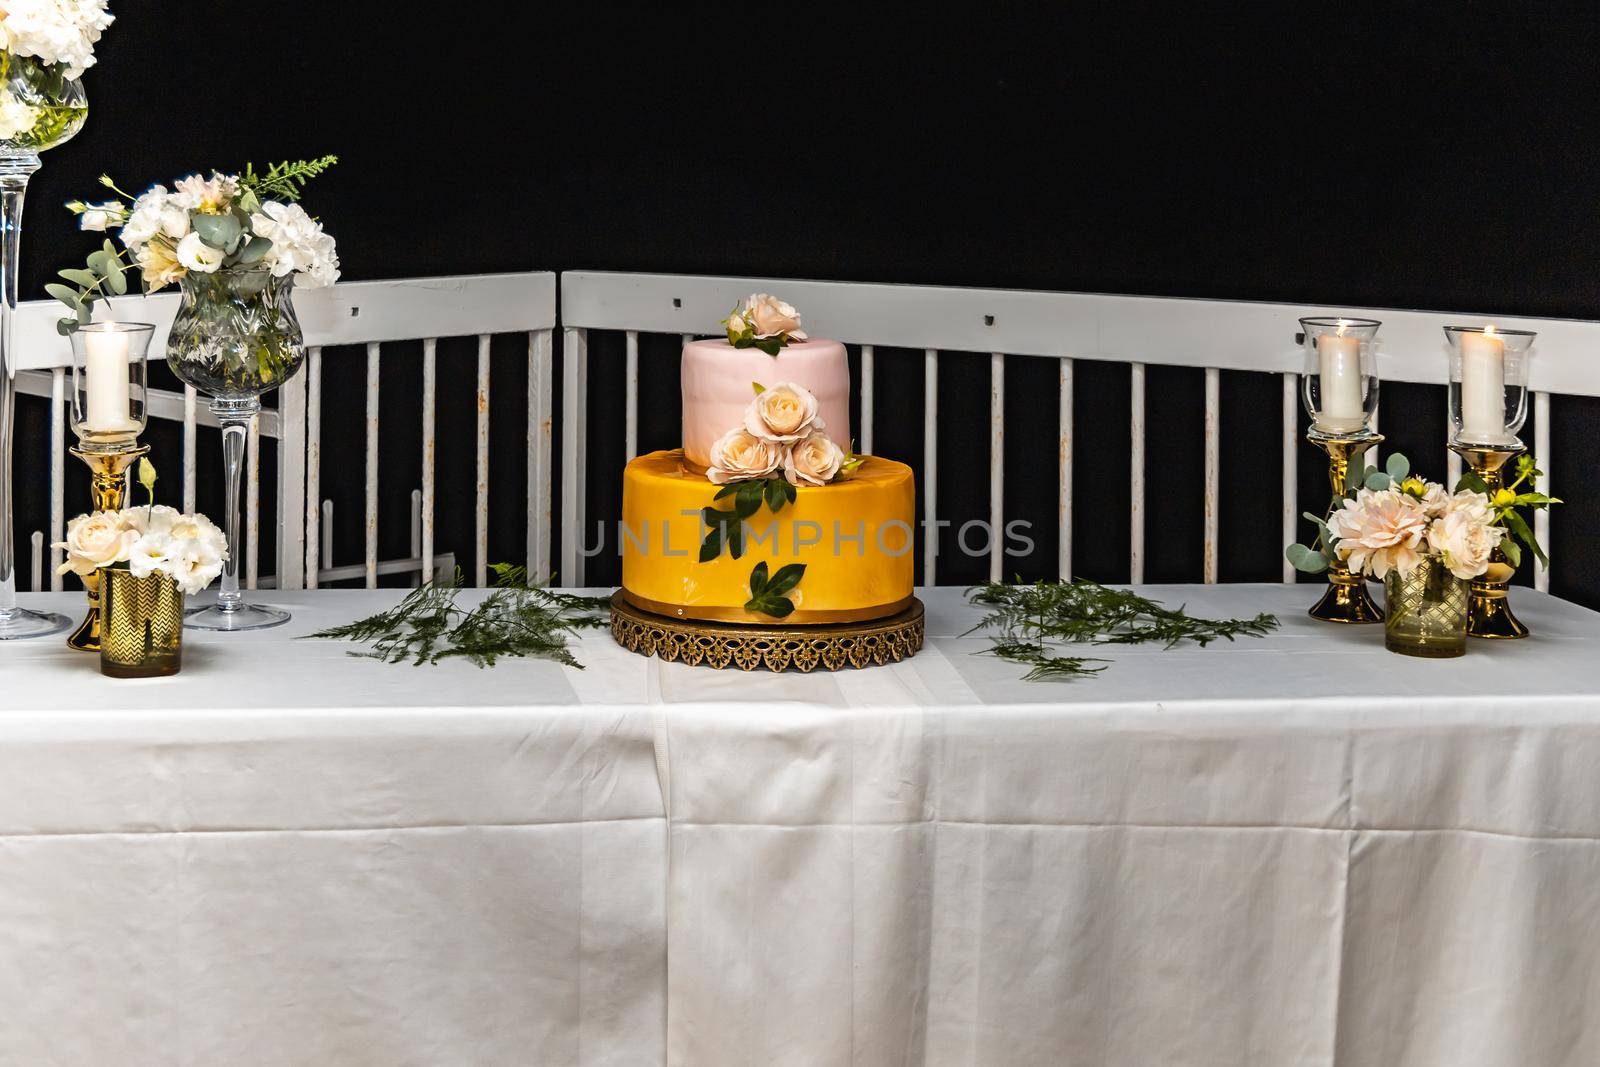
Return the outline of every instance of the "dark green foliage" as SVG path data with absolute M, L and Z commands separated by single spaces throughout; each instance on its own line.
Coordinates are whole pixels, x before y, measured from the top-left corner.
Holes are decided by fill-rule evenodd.
M 1173 610 L 1129 590 L 1107 588 L 1090 581 L 1066 582 L 1041 582 L 1031 585 L 992 583 L 968 589 L 969 602 L 990 610 L 968 633 L 989 629 L 998 636 L 989 652 L 1009 661 L 1030 666 L 1026 680 L 1085 676 L 1105 669 L 1104 660 L 1058 655 L 1051 649 L 1051 643 L 1132 644 L 1158 642 L 1169 648 L 1186 641 L 1205 646 L 1217 639 L 1233 640 L 1238 636 L 1263 636 L 1278 627 L 1277 618 L 1263 613 L 1250 620 L 1218 620 L 1190 617 L 1182 606 Z
M 463 585 L 459 569 L 450 584 L 431 583 L 409 593 L 397 607 L 346 625 L 310 634 L 311 638 L 347 640 L 370 644 L 370 649 L 349 654 L 393 663 L 434 664 L 446 659 L 464 658 L 480 667 L 493 666 L 501 657 L 550 659 L 582 669 L 566 645 L 569 637 L 582 629 L 606 626 L 610 598 L 578 596 L 549 590 L 530 583 L 525 567 L 495 564 L 496 586 L 476 608 L 459 607 L 456 599 Z
M 794 611 L 795 605 L 787 595 L 798 585 L 806 569 L 806 564 L 787 564 L 770 576 L 767 561 L 761 561 L 753 569 L 750 580 L 751 599 L 745 604 L 745 609 L 778 618 L 785 618 Z

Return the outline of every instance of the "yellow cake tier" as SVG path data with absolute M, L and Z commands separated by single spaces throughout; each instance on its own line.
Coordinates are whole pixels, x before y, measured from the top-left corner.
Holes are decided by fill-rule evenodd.
M 909 605 L 913 592 L 915 497 L 912 469 L 900 463 L 871 456 L 845 480 L 821 487 L 798 487 L 796 501 L 775 514 L 764 506 L 746 521 L 744 554 L 734 560 L 725 548 L 715 561 L 698 561 L 705 528 L 700 514 L 704 507 L 732 508 L 732 497 L 714 503 L 718 488 L 674 450 L 644 455 L 628 463 L 624 477 L 621 541 L 624 593 L 634 606 L 663 615 L 719 621 L 789 625 L 860 621 L 894 614 Z M 793 562 L 807 565 L 800 583 L 789 595 L 796 610 L 783 620 L 745 610 L 752 570 L 763 559 L 772 573 Z

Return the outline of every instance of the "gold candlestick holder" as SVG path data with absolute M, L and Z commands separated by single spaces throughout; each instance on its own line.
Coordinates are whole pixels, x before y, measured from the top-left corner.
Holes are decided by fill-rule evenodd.
M 1516 617 L 1509 602 L 1508 590 L 1514 571 L 1502 550 L 1497 547 L 1491 556 L 1489 566 L 1485 574 L 1469 582 L 1467 635 L 1490 639 L 1519 639 L 1529 636 L 1530 629 Z M 1506 463 L 1526 450 L 1519 441 L 1513 446 L 1498 448 L 1482 445 L 1452 443 L 1450 447 L 1484 483 L 1491 498 L 1503 485 L 1502 473 Z
M 1311 617 L 1322 621 L 1344 624 L 1383 623 L 1385 615 L 1370 596 L 1363 576 L 1351 572 L 1341 561 L 1330 562 L 1327 573 L 1328 587 L 1319 601 L 1309 612 Z M 1333 498 L 1329 510 L 1329 516 L 1338 507 L 1348 487 L 1351 468 L 1367 450 L 1384 440 L 1382 434 L 1368 433 L 1347 436 L 1324 434 L 1313 430 L 1306 439 L 1320 448 L 1328 455 L 1330 481 L 1333 489 Z
M 70 451 L 90 468 L 92 477 L 91 493 L 94 511 L 113 511 L 122 509 L 125 502 L 128 469 L 150 450 L 147 446 L 137 445 L 126 450 L 111 452 L 88 452 L 75 448 Z M 74 650 L 99 653 L 101 646 L 100 575 L 93 574 L 82 577 L 89 604 L 88 614 L 67 640 L 68 647 Z

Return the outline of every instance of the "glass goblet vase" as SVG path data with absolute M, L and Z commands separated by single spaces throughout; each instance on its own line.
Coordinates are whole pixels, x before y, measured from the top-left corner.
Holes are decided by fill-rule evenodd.
M 232 631 L 260 629 L 288 622 L 291 614 L 281 609 L 245 602 L 239 589 L 240 537 L 240 485 L 247 436 L 251 422 L 261 412 L 261 396 L 290 379 L 303 365 L 306 354 L 303 333 L 292 303 L 293 275 L 278 277 L 263 269 L 189 272 L 181 281 L 181 301 L 168 340 L 168 363 L 179 379 L 209 397 L 208 405 L 222 428 L 225 472 L 225 502 L 228 554 L 216 604 L 191 610 L 184 625 L 197 629 Z
M 13 517 L 13 452 L 15 425 L 15 381 L 17 356 L 12 337 L 18 295 L 17 272 L 24 198 L 29 178 L 41 166 L 39 154 L 70 139 L 83 125 L 88 107 L 81 82 L 66 77 L 64 67 L 43 65 L 38 59 L 0 51 L 0 235 L 0 387 L 0 641 L 46 636 L 70 629 L 71 621 L 64 615 L 31 611 L 17 605 Z

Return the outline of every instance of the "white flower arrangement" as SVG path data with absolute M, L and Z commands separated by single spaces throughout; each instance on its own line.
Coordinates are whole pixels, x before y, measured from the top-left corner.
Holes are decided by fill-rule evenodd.
M 1482 576 L 1493 567 L 1502 567 L 1506 578 L 1521 561 L 1520 539 L 1543 564 L 1547 558 L 1520 510 L 1545 508 L 1562 501 L 1522 487 L 1525 482 L 1537 482 L 1540 474 L 1532 457 L 1520 456 L 1514 482 L 1493 492 L 1473 474 L 1464 475 L 1453 494 L 1443 485 L 1412 476 L 1406 456 L 1391 455 L 1384 471 L 1369 471 L 1363 486 L 1343 497 L 1327 520 L 1307 513 L 1321 534 L 1316 546 L 1290 545 L 1286 557 L 1300 571 L 1319 574 L 1340 561 L 1352 571 L 1383 580 L 1392 571 L 1405 578 L 1427 558 L 1439 557 L 1454 576 L 1468 580 Z
M 739 303 L 722 323 L 725 327 L 730 345 L 736 348 L 755 347 L 775 357 L 782 348 L 793 342 L 807 340 L 807 335 L 801 328 L 801 316 L 793 306 L 769 294 L 756 293 Z
M 769 388 L 753 383 L 756 394 L 744 413 L 743 423 L 722 435 L 712 446 L 707 478 L 717 485 L 772 478 L 779 475 L 791 485 L 825 485 L 860 466 L 861 458 L 849 455 L 827 436 L 816 396 L 798 383 L 782 382 Z
M 157 471 L 146 457 L 138 465 L 138 480 L 151 498 L 147 507 L 130 507 L 117 511 L 100 511 L 76 517 L 68 524 L 65 540 L 52 545 L 65 551 L 65 560 L 57 573 L 86 577 L 101 569 L 124 568 L 140 579 L 159 574 L 170 578 L 187 596 L 200 592 L 219 576 L 229 555 L 224 532 L 202 514 L 183 514 L 170 507 L 153 504 Z
M 110 240 L 88 258 L 88 269 L 63 270 L 60 275 L 72 285 L 48 284 L 45 290 L 72 309 L 74 316 L 60 321 L 63 334 L 90 319 L 94 300 L 127 293 L 126 271 L 137 267 L 145 292 L 154 292 L 190 274 L 259 270 L 281 278 L 293 274 L 303 288 L 331 286 L 341 275 L 335 240 L 297 201 L 306 182 L 337 162 L 336 156 L 273 165 L 260 174 L 250 165 L 242 175 L 213 173 L 208 179 L 197 174 L 179 180 L 171 191 L 159 184 L 137 198 L 125 193 L 106 175 L 100 182 L 123 198 L 96 203 L 69 202 L 84 231 L 119 231 L 122 251 Z
M 36 58 L 42 65 L 63 67 L 65 78 L 76 79 L 95 63 L 94 46 L 115 18 L 107 12 L 108 0 L 0 0 L 0 49 L 15 56 Z
M 67 553 L 59 572 L 87 576 L 102 568 L 123 567 L 142 579 L 156 573 L 171 578 L 187 596 L 200 592 L 219 576 L 228 555 L 225 534 L 203 514 L 182 514 L 172 507 L 156 505 L 79 515 L 68 524 L 65 540 L 54 545 Z

